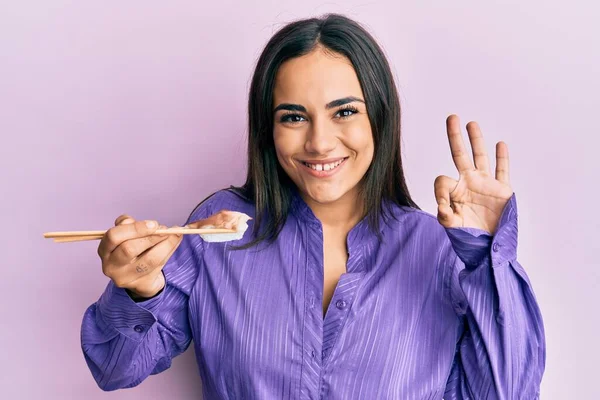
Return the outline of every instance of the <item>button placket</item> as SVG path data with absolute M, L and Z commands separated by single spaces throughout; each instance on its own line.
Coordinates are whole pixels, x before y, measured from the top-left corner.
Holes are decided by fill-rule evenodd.
M 304 291 L 304 331 L 303 335 L 304 359 L 305 367 L 303 370 L 301 385 L 301 398 L 314 398 L 318 394 L 313 391 L 319 386 L 319 382 L 322 365 L 321 357 L 322 351 L 322 339 L 323 325 L 322 310 L 319 301 L 319 295 L 322 291 L 323 281 L 322 268 L 318 267 L 322 264 L 322 233 L 320 228 L 309 231 L 306 231 L 306 249 L 307 253 Z M 315 371 L 317 375 L 310 373 L 310 371 Z
M 491 259 L 493 268 L 494 267 L 498 267 L 504 264 L 505 258 L 501 251 L 502 246 L 503 245 L 498 242 L 494 242 L 492 245 L 492 252 Z
M 334 292 L 331 305 L 327 312 L 324 322 L 324 328 L 328 333 L 328 337 L 323 343 L 323 368 L 326 368 L 327 362 L 333 351 L 338 338 L 342 331 L 348 317 L 350 309 L 361 281 L 365 274 L 364 272 L 347 272 L 342 275 Z

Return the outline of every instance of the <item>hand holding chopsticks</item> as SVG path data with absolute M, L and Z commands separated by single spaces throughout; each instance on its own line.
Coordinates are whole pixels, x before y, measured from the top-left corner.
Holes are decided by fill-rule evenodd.
M 115 221 L 115 226 L 107 230 L 48 232 L 44 234 L 44 238 L 53 238 L 55 242 L 67 242 L 93 240 L 99 240 L 98 253 L 102 261 L 102 269 L 104 274 L 113 280 L 117 287 L 127 289 L 129 295 L 135 299 L 143 299 L 151 297 L 158 293 L 166 284 L 162 269 L 181 243 L 184 234 L 200 234 L 206 241 L 218 241 L 239 240 L 247 227 L 248 215 L 234 211 L 222 210 L 207 218 L 189 223 L 184 227 L 176 226 L 169 228 L 154 221 L 138 221 L 127 215 L 121 215 Z

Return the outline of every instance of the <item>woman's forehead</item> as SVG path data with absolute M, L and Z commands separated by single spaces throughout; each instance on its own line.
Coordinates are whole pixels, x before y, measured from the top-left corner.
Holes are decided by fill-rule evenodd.
M 291 59 L 282 64 L 277 73 L 274 90 L 274 97 L 276 101 L 301 103 L 304 101 L 323 105 L 332 100 L 352 95 L 362 98 L 362 93 L 356 72 L 348 59 L 339 55 L 333 56 L 322 51 L 314 51 L 309 54 Z

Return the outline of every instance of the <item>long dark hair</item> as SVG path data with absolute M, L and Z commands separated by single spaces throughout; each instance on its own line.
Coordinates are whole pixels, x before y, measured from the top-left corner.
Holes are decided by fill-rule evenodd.
M 289 59 L 307 54 L 318 45 L 328 50 L 345 56 L 350 60 L 356 72 L 364 95 L 374 140 L 374 155 L 373 160 L 361 182 L 360 193 L 364 201 L 364 215 L 368 215 L 369 226 L 379 237 L 379 216 L 387 216 L 383 200 L 388 200 L 397 205 L 420 209 L 411 198 L 405 181 L 401 158 L 400 107 L 397 90 L 388 62 L 377 42 L 359 23 L 340 14 L 327 14 L 319 18 L 311 18 L 294 21 L 281 28 L 268 42 L 259 58 L 251 81 L 248 104 L 248 162 L 246 183 L 240 187 L 233 186 L 229 189 L 254 202 L 256 209 L 254 221 L 254 233 L 257 239 L 234 249 L 245 249 L 266 240 L 273 241 L 282 229 L 290 209 L 294 184 L 279 164 L 275 151 L 273 135 L 273 93 L 276 74 L 282 63 Z M 263 224 L 263 232 L 258 231 Z

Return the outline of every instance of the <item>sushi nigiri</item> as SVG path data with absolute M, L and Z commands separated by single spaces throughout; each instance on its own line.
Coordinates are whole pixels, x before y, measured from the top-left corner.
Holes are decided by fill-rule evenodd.
M 200 234 L 202 239 L 208 242 L 223 242 L 227 241 L 240 240 L 243 236 L 248 227 L 247 221 L 253 218 L 244 213 L 226 210 L 222 210 L 205 219 L 193 222 L 184 226 L 187 228 L 223 228 L 237 230 L 233 233 Z

